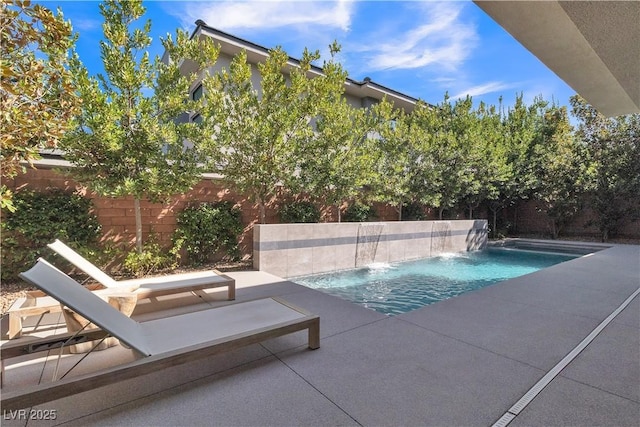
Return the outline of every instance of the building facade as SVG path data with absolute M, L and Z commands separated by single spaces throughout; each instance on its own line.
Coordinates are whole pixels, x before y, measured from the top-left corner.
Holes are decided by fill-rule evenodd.
M 190 38 L 203 38 L 207 37 L 213 39 L 220 48 L 219 56 L 215 65 L 209 69 L 200 72 L 208 71 L 211 76 L 218 73 L 223 69 L 228 69 L 233 58 L 242 51 L 246 52 L 248 62 L 252 68 L 252 84 L 259 92 L 260 86 L 260 76 L 257 68 L 257 64 L 265 61 L 269 54 L 269 49 L 249 41 L 242 39 L 209 26 L 203 20 L 197 20 L 195 29 Z M 414 109 L 418 99 L 394 90 L 377 83 L 368 78 L 358 81 L 348 78 L 345 80 L 344 95 L 348 103 L 354 108 L 367 108 L 379 102 L 384 98 L 393 103 L 395 107 L 404 110 L 407 114 Z M 204 95 L 204 90 L 200 82 L 196 81 L 190 89 L 190 96 L 195 99 Z M 185 73 L 198 71 L 194 63 L 186 61 L 178 65 Z M 201 117 L 196 113 L 186 113 L 179 120 L 198 121 Z M 310 71 L 312 75 L 322 75 L 322 68 L 313 65 Z M 288 66 L 293 67 L 299 66 L 299 60 L 289 56 Z M 169 61 L 166 52 L 162 61 Z

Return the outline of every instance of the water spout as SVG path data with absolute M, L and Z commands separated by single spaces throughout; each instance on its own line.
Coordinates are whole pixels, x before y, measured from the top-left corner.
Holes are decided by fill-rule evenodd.
M 380 238 L 385 225 L 384 223 L 362 223 L 359 225 L 357 238 L 355 262 L 355 267 L 360 267 L 369 265 L 375 262 L 375 259 Z
M 452 251 L 451 232 L 451 221 L 434 221 L 432 226 L 431 241 L 431 256 L 448 252 Z

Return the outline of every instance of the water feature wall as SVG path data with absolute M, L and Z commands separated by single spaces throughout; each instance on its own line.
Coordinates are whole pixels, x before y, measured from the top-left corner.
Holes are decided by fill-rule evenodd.
M 267 272 L 284 278 L 354 268 L 375 263 L 387 263 L 434 256 L 446 252 L 460 252 L 485 248 L 487 241 L 487 220 L 452 220 L 450 221 L 416 221 L 394 222 L 356 223 L 282 224 L 254 225 L 253 264 L 255 269 Z

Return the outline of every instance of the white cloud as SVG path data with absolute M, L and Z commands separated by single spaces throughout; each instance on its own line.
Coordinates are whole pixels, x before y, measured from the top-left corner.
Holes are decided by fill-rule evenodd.
M 453 83 L 457 81 L 457 79 L 453 77 L 444 76 L 440 76 L 440 77 L 433 78 L 429 80 L 430 82 L 434 83 L 445 84 L 449 84 Z
M 413 29 L 397 31 L 398 36 L 365 50 L 371 53 L 367 66 L 372 70 L 401 69 L 410 69 L 423 67 L 434 64 L 454 72 L 471 53 L 476 44 L 478 38 L 473 23 L 462 21 L 461 12 L 465 5 L 457 3 L 435 3 L 427 2 L 420 5 L 418 21 L 422 23 Z M 371 40 L 376 37 L 367 37 Z
M 496 92 L 517 87 L 519 86 L 519 83 L 511 83 L 497 82 L 490 82 L 480 85 L 470 87 L 464 90 L 462 90 L 457 94 L 450 97 L 452 98 L 462 98 L 468 95 L 473 97 Z
M 76 18 L 78 19 L 73 19 L 72 23 L 74 31 L 87 31 L 100 30 L 102 27 L 102 22 L 98 20 L 93 19 L 81 18 Z
M 351 24 L 353 9 L 353 0 L 341 0 L 336 2 L 318 1 L 306 1 L 302 2 L 286 1 L 230 1 L 185 3 L 177 15 L 182 21 L 184 27 L 192 28 L 194 20 L 201 19 L 210 26 L 228 31 L 243 29 L 271 29 L 289 26 L 310 25 L 337 28 L 347 31 Z

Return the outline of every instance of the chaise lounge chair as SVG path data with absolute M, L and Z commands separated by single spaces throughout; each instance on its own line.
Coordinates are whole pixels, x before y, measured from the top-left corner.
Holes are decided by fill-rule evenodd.
M 194 292 L 200 290 L 221 287 L 228 287 L 228 300 L 235 300 L 235 280 L 215 270 L 167 275 L 155 277 L 116 281 L 72 249 L 59 240 L 57 240 L 47 246 L 66 259 L 106 288 L 134 292 L 138 299 L 142 299 L 187 292 Z M 60 307 L 57 301 L 39 292 L 30 292 L 26 297 L 17 299 L 8 310 L 9 320 L 9 339 L 16 338 L 22 335 L 22 321 L 24 317 L 51 313 L 60 311 Z
M 2 360 L 28 353 L 46 351 L 63 345 L 76 344 L 80 338 L 96 339 L 101 333 L 103 337 L 109 335 L 116 337 L 125 345 L 134 350 L 140 359 L 117 366 L 73 377 L 65 377 L 58 381 L 25 387 L 19 390 L 3 390 L 1 398 L 2 407 L 5 411 L 25 408 L 149 373 L 168 367 L 202 358 L 298 331 L 308 329 L 308 347 L 316 350 L 319 346 L 319 317 L 275 298 L 266 298 L 157 319 L 141 323 L 134 320 L 121 313 L 99 297 L 41 258 L 29 271 L 20 274 L 21 278 L 34 285 L 98 326 L 101 330 L 95 329 L 83 332 L 86 336 L 57 335 L 36 340 L 19 340 L 7 342 L 0 348 Z

